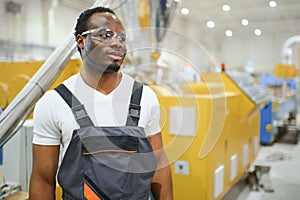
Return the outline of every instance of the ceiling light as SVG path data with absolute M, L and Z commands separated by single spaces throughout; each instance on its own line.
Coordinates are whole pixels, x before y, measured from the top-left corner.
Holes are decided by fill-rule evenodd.
M 182 14 L 185 15 L 189 14 L 189 9 L 187 8 L 182 8 L 181 11 Z
M 260 36 L 262 33 L 261 29 L 257 29 L 259 28 L 255 29 L 254 33 L 255 31 L 255 35 Z
M 273 1 L 269 1 L 269 5 L 272 9 L 273 8 L 277 6 L 277 2 L 272 0 Z
M 215 23 L 212 21 L 208 21 L 206 25 L 207 25 L 208 28 L 214 28 L 215 27 Z
M 233 36 L 233 32 L 229 29 L 228 28 L 225 32 L 225 34 L 228 38 L 229 37 Z
M 231 9 L 229 5 L 226 4 L 222 6 L 223 11 L 228 12 L 226 11 L 230 11 L 230 9 Z
M 241 21 L 242 25 L 247 26 L 249 23 L 250 22 L 246 19 L 242 19 Z

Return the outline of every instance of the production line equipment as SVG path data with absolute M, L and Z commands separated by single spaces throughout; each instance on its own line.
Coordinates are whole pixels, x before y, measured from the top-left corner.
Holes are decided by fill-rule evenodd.
M 187 83 L 180 85 L 183 93 L 177 94 L 167 91 L 167 89 L 154 84 L 150 85 L 158 96 L 159 101 L 161 105 L 161 123 L 164 143 L 166 152 L 171 163 L 175 198 L 179 200 L 184 199 L 215 200 L 222 199 L 225 195 L 247 170 L 258 154 L 260 143 L 260 109 L 269 102 L 261 88 L 253 83 L 248 76 L 227 72 L 203 72 L 201 75 L 201 81 L 196 83 Z

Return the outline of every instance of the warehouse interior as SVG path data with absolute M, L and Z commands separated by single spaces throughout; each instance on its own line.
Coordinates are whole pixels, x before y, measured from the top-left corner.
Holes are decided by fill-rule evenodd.
M 1 0 L 0 5 L 0 101 L 0 178 L 1 188 L 0 199 L 17 200 L 28 199 L 29 182 L 32 166 L 32 141 L 33 130 L 32 111 L 35 104 L 45 91 L 53 89 L 63 81 L 81 70 L 82 65 L 73 34 L 76 20 L 81 12 L 93 6 L 101 5 L 113 9 L 124 25 L 128 39 L 127 54 L 121 70 L 148 86 L 156 93 L 160 106 L 160 123 L 165 150 L 169 160 L 172 173 L 174 200 L 181 200 L 258 200 L 279 199 L 290 200 L 299 199 L 297 195 L 300 188 L 300 177 L 297 172 L 300 167 L 299 127 L 300 123 L 299 115 L 300 89 L 299 73 L 300 57 L 300 0 L 294 0 L 196 0 L 30 0 Z M 58 185 L 56 200 L 62 199 L 60 189 Z

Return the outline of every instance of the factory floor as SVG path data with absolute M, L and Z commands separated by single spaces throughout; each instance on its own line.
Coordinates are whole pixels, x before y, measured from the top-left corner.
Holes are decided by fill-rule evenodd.
M 269 177 L 270 182 L 275 192 L 266 192 L 263 187 L 259 187 L 259 191 L 254 191 L 250 190 L 250 184 L 247 182 L 248 176 L 246 175 L 233 187 L 223 199 L 224 200 L 300 200 L 300 140 L 297 144 L 275 143 L 269 146 L 261 146 L 259 153 L 253 165 L 257 165 L 270 166 Z

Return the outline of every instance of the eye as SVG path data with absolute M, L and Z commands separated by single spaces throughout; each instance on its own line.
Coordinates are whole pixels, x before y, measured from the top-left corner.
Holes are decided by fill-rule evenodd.
M 100 29 L 100 30 L 94 33 L 93 35 L 96 37 L 100 37 L 104 39 L 105 39 L 109 38 L 109 34 L 107 30 L 105 29 Z
M 124 33 L 119 33 L 119 36 L 118 37 L 120 41 L 125 42 L 126 42 L 126 34 Z
M 109 30 L 106 30 L 106 33 L 104 34 L 104 38 L 109 39 L 113 38 L 114 34 L 114 32 Z M 103 36 L 102 35 L 102 37 L 103 37 Z

